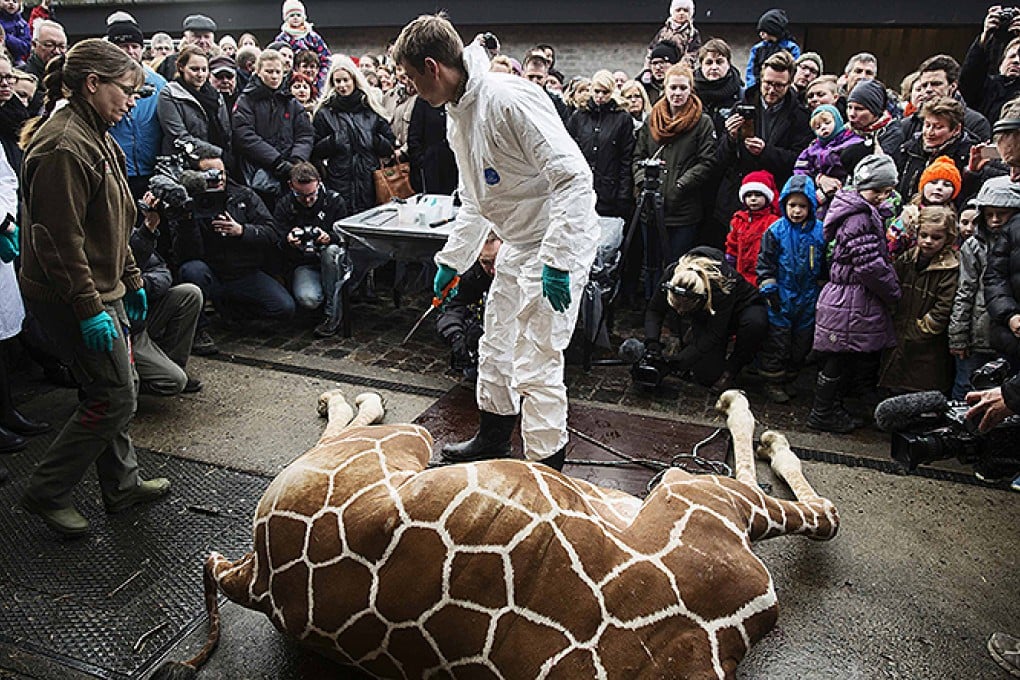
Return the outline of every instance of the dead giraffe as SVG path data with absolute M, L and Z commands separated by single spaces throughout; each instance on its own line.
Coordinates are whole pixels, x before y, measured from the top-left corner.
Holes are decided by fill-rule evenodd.
M 645 501 L 562 475 L 542 465 L 504 459 L 425 470 L 433 439 L 422 427 L 406 424 L 377 426 L 384 413 L 378 395 L 359 395 L 357 418 L 338 390 L 320 396 L 319 409 L 330 421 L 318 444 L 279 474 L 262 497 L 254 521 L 254 550 L 234 563 L 213 552 L 204 570 L 210 629 L 206 646 L 189 662 L 164 667 L 154 678 L 185 677 L 206 661 L 220 637 L 216 587 L 234 602 L 265 613 L 278 629 L 318 652 L 379 677 L 604 678 L 733 678 L 739 661 L 775 624 L 778 606 L 771 575 L 751 550 L 751 541 L 795 533 L 822 540 L 834 537 L 839 523 L 835 505 L 814 493 L 782 434 L 765 432 L 759 453 L 792 488 L 796 502 L 768 497 L 755 482 L 752 439 L 755 421 L 742 394 L 732 389 L 718 399 L 734 442 L 736 479 L 670 470 Z

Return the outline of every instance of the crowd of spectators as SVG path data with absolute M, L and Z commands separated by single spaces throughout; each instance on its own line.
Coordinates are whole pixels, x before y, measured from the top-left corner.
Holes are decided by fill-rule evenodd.
M 719 389 L 739 383 L 748 369 L 762 375 L 770 400 L 793 399 L 793 379 L 813 357 L 820 367 L 810 426 L 848 432 L 861 422 L 841 406 L 849 391 L 865 386 L 897 391 L 940 389 L 962 399 L 975 362 L 1003 355 L 1020 369 L 1020 313 L 1013 194 L 989 182 L 1017 178 L 1020 158 L 1020 20 L 993 7 L 962 61 L 947 53 L 929 56 L 896 89 L 881 81 L 877 57 L 857 52 L 838 73 L 826 72 L 825 47 L 799 44 L 783 9 L 763 13 L 747 64 L 736 64 L 726 41 L 699 32 L 692 0 L 672 0 L 665 22 L 648 45 L 643 70 L 633 76 L 611 66 L 591 74 L 564 75 L 551 45 L 537 45 L 523 55 L 502 54 L 495 35 L 479 36 L 491 56 L 491 70 L 530 80 L 543 91 L 591 166 L 599 215 L 636 220 L 616 305 L 646 307 L 672 275 L 693 275 L 677 263 L 694 248 L 703 248 L 696 268 L 724 300 L 736 276 L 757 290 L 766 316 L 756 316 L 752 335 L 741 335 L 737 359 L 714 356 L 689 377 Z M 103 40 L 123 51 L 139 67 L 143 82 L 128 95 L 130 113 L 111 123 L 110 133 L 124 155 L 127 182 L 138 209 L 131 242 L 152 306 L 175 320 L 171 333 L 157 323 L 147 338 L 168 360 L 165 371 L 143 377 L 143 389 L 160 394 L 201 389 L 201 382 L 185 372 L 187 355 L 217 352 L 207 316 L 210 305 L 224 320 L 288 319 L 296 313 L 319 314 L 314 333 L 327 338 L 340 330 L 340 286 L 372 296 L 372 273 L 386 258 L 344 240 L 332 223 L 377 204 L 372 172 L 385 164 L 407 162 L 415 191 L 449 194 L 457 187 L 457 167 L 446 139 L 446 114 L 417 97 L 413 84 L 387 54 L 348 56 L 319 35 L 300 0 L 285 0 L 280 33 L 265 47 L 251 34 L 222 35 L 214 18 L 195 13 L 184 18 L 179 40 L 164 32 L 149 34 L 125 11 L 110 15 Z M 26 122 L 57 107 L 44 80 L 69 49 L 67 35 L 49 1 L 27 11 L 16 1 L 0 6 L 5 49 L 0 56 L 0 144 L 15 176 L 22 171 Z M 161 156 L 184 157 L 198 193 L 220 193 L 223 198 L 179 210 L 158 190 Z M 19 335 L 56 379 L 74 382 L 28 313 Z M 699 365 L 690 347 L 721 347 L 648 331 L 651 350 L 683 353 L 685 366 Z M 657 167 L 663 219 L 639 202 L 649 165 Z M 835 291 L 860 291 L 860 318 L 847 318 Z M 677 312 L 683 323 L 708 310 L 688 305 Z M 655 318 L 669 316 L 659 296 Z M 17 429 L 3 434 L 19 445 Z

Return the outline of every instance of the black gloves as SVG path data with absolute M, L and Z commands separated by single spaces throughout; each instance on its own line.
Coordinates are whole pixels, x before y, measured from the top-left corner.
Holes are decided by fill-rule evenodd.
M 293 164 L 284 158 L 281 157 L 273 166 L 273 172 L 274 176 L 283 182 L 288 182 L 290 179 L 290 174 L 293 167 Z

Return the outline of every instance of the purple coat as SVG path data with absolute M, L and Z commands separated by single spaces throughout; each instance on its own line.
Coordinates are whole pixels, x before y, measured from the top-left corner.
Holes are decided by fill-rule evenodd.
M 885 236 L 884 219 L 891 214 L 887 207 L 876 208 L 851 189 L 843 189 L 834 196 L 825 220 L 825 240 L 835 239 L 829 280 L 821 291 L 816 310 L 814 350 L 824 352 L 872 352 L 895 346 L 896 342 L 890 308 L 902 296 L 899 281 L 890 262 Z
M 813 180 L 820 174 L 835 178 L 842 182 L 846 180 L 848 174 L 841 164 L 840 152 L 846 148 L 863 141 L 848 125 L 843 131 L 837 134 L 827 143 L 823 143 L 817 138 L 805 149 L 799 154 L 794 167 L 794 174 L 809 175 Z

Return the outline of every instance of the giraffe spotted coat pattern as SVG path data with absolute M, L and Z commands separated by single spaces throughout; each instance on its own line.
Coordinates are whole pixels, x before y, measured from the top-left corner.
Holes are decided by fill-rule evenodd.
M 717 407 L 726 413 L 736 452 L 736 479 L 670 470 L 645 501 L 560 474 L 540 464 L 507 459 L 426 469 L 433 441 L 426 429 L 410 424 L 372 425 L 384 415 L 377 395 L 359 395 L 357 419 L 338 390 L 320 397 L 320 412 L 329 414 L 329 423 L 319 443 L 279 474 L 262 497 L 254 521 L 254 550 L 234 563 L 215 553 L 206 562 L 207 604 L 213 613 L 209 644 L 189 665 L 200 666 L 218 639 L 217 587 L 233 601 L 266 614 L 278 629 L 318 652 L 382 678 L 733 678 L 739 661 L 776 624 L 777 600 L 770 574 L 751 550 L 751 541 L 794 533 L 817 539 L 833 538 L 839 525 L 835 506 L 812 490 L 783 435 L 765 432 L 759 452 L 791 487 L 798 501 L 768 497 L 755 483 L 752 443 L 754 420 L 740 392 L 724 392 Z

